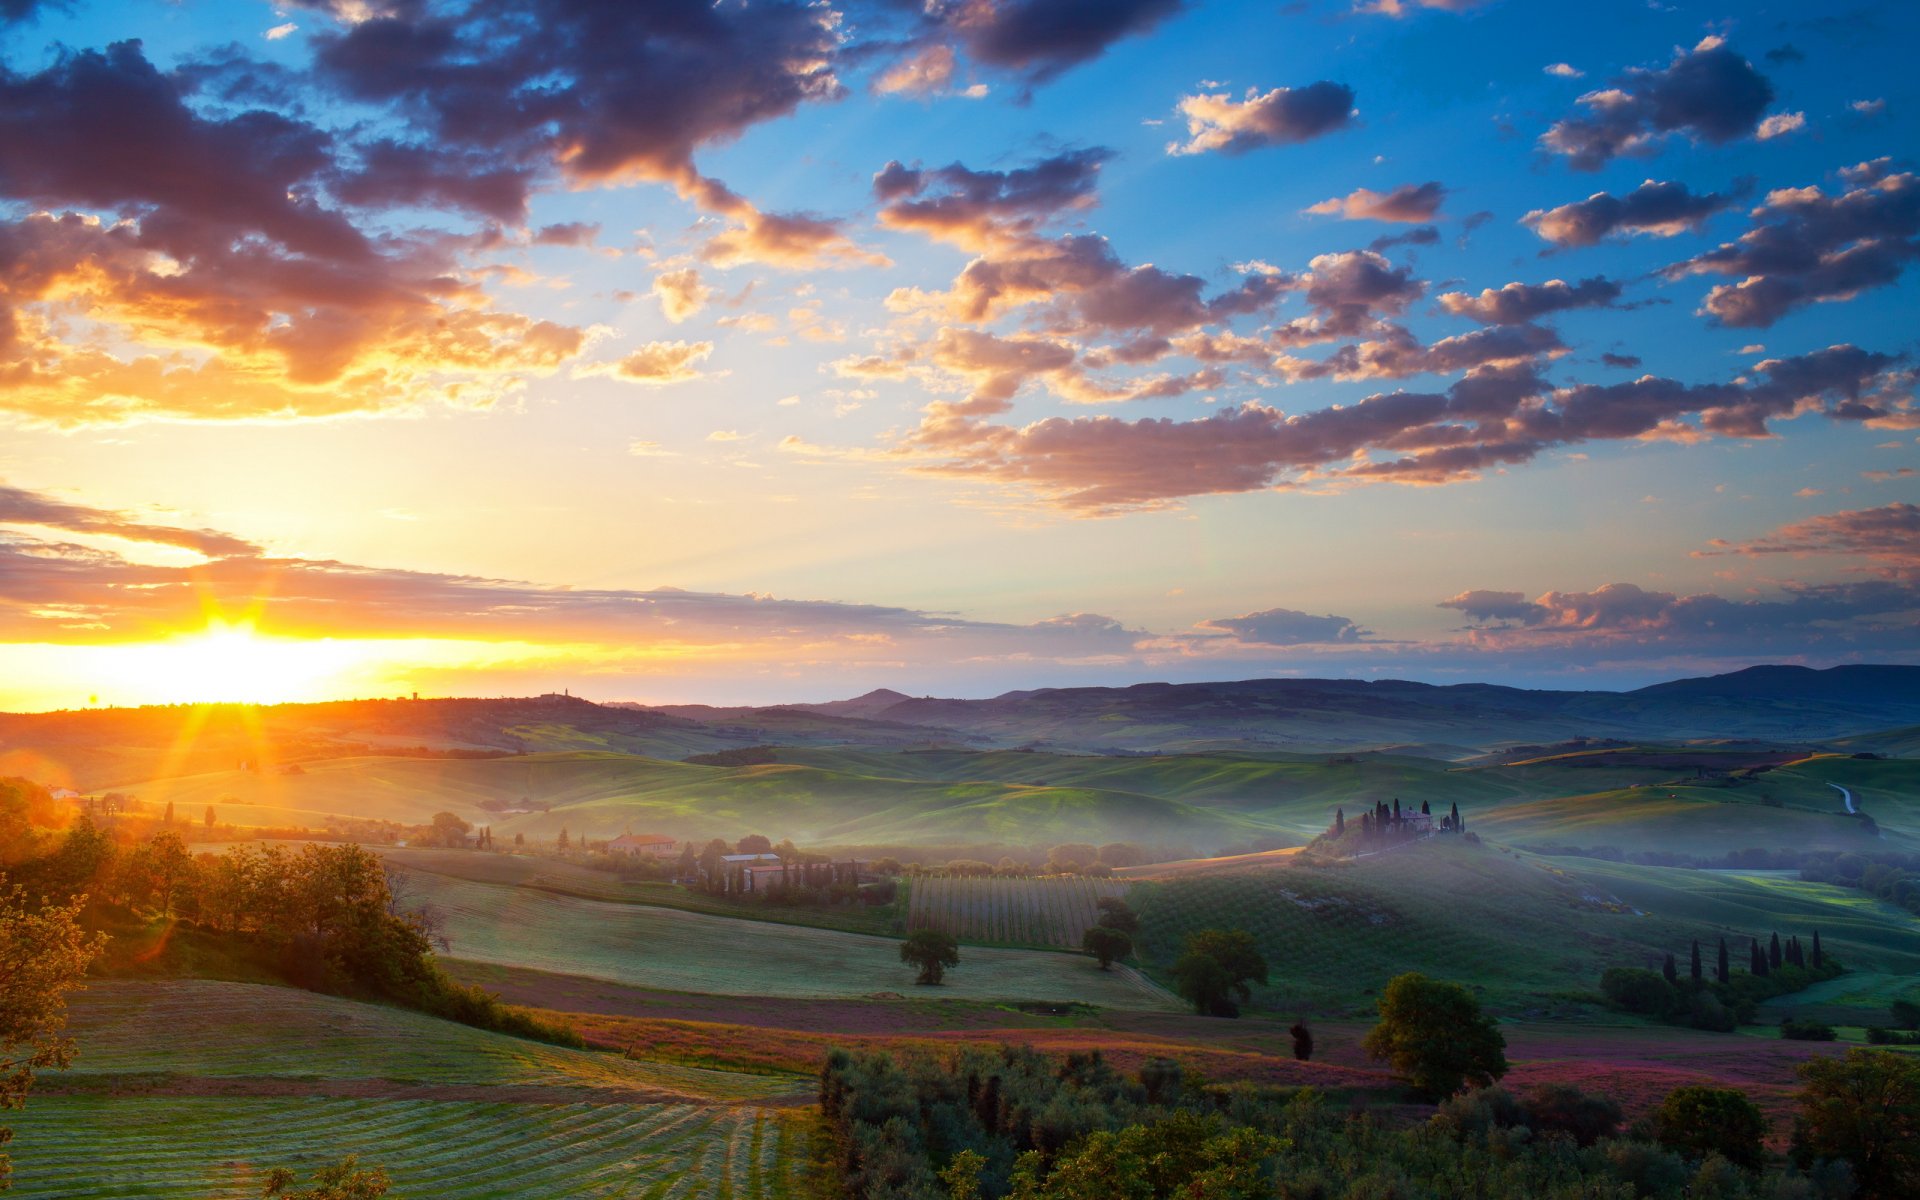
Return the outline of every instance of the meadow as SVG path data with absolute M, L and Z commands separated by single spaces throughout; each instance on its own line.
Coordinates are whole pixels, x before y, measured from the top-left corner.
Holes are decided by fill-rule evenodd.
M 964 942 L 1040 946 L 1079 950 L 1083 933 L 1098 922 L 1098 900 L 1125 895 L 1129 883 L 1073 876 L 1020 878 L 941 875 L 913 879 L 907 920 L 909 929 L 931 928 L 943 931 Z
M 910 992 L 999 1001 L 1074 1002 L 1133 1009 L 1178 1007 L 1173 997 L 1125 973 L 1101 972 L 1089 956 L 1043 951 L 969 946 L 937 991 L 913 985 L 914 970 L 899 961 L 897 939 L 574 897 L 420 873 L 415 900 L 432 904 L 444 917 L 453 959 L 521 966 L 665 990 L 804 998 L 851 997 Z
M 1831 951 L 1856 971 L 1897 973 L 1920 971 L 1920 945 L 1910 915 L 1854 891 L 1790 879 L 1538 856 L 1445 838 L 1360 860 L 1320 863 L 1296 857 L 1286 867 L 1182 875 L 1139 882 L 1128 897 L 1141 914 L 1140 957 L 1156 970 L 1172 963 L 1185 936 L 1202 928 L 1244 928 L 1254 933 L 1272 969 L 1270 986 L 1256 990 L 1255 1003 L 1272 1010 L 1365 1013 L 1377 988 L 1406 969 L 1467 982 L 1508 1015 L 1578 1008 L 1594 998 L 1600 972 L 1609 965 L 1656 967 L 1667 951 L 1684 956 L 1693 940 L 1726 936 L 1742 950 L 1747 937 L 1820 931 Z

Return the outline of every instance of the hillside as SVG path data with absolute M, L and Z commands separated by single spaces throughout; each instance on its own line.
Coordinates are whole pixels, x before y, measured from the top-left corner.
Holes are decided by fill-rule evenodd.
M 28 1109 L 12 1114 L 13 1195 L 51 1200 L 104 1200 L 135 1195 L 173 1200 L 238 1200 L 258 1196 L 266 1170 L 286 1164 L 306 1172 L 352 1153 L 389 1171 L 396 1195 L 464 1200 L 506 1196 L 620 1197 L 641 1194 L 690 1194 L 702 1183 L 744 1200 L 789 1196 L 805 1150 L 790 1105 L 805 1095 L 791 1080 L 624 1060 L 621 1056 L 549 1047 L 379 1006 L 259 985 L 186 980 L 95 983 L 73 1001 L 71 1029 L 81 1048 L 73 1071 L 42 1077 Z

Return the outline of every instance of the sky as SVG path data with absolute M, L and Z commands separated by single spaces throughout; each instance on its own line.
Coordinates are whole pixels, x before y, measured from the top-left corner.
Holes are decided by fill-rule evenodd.
M 1763 663 L 1920 662 L 1920 271 L 1920 90 L 1909 62 L 1920 10 L 1905 4 L 1532 4 L 1517 0 L 1055 0 L 63 2 L 0 0 L 0 708 L 566 690 L 595 699 L 742 704 L 831 699 L 873 689 L 975 697 L 1020 688 L 1295 675 L 1614 689 Z

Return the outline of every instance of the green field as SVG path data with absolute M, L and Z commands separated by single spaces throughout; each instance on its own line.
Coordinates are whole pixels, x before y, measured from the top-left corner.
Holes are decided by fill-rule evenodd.
M 649 831 L 700 841 L 757 832 L 807 845 L 1043 846 L 1062 841 L 1187 843 L 1204 853 L 1257 838 L 1299 845 L 1326 829 L 1338 807 L 1352 813 L 1377 801 L 1461 807 L 1471 826 L 1485 819 L 1499 836 L 1534 845 L 1604 845 L 1718 855 L 1729 849 L 1851 848 L 1875 839 L 1866 824 L 1832 819 L 1843 810 L 1834 782 L 1850 787 L 1894 850 L 1920 846 L 1920 761 L 1821 757 L 1747 777 L 1697 779 L 1689 767 L 1633 765 L 1639 750 L 1559 754 L 1501 766 L 1466 766 L 1410 755 L 1212 754 L 1101 756 L 998 751 L 781 748 L 778 762 L 742 767 L 712 767 L 605 751 L 553 752 L 483 760 L 358 757 L 313 762 L 297 776 L 226 770 L 152 781 L 131 789 L 150 810 L 170 802 L 191 820 L 212 805 L 221 821 L 239 825 L 323 827 L 333 818 L 378 818 L 419 825 L 444 809 L 510 840 L 513 834 L 550 842 L 565 828 L 573 839 Z M 1716 760 L 1740 761 L 1738 752 L 1686 751 L 1710 770 Z M 1676 753 L 1649 747 L 1643 759 Z
M 1141 957 L 1162 969 L 1177 956 L 1183 936 L 1202 928 L 1244 928 L 1255 934 L 1271 967 L 1271 985 L 1256 995 L 1256 1002 L 1281 1012 L 1362 1013 L 1385 980 L 1408 969 L 1472 984 L 1508 1014 L 1549 1006 L 1555 993 L 1592 993 L 1605 966 L 1655 966 L 1666 951 L 1684 956 L 1693 938 L 1821 932 L 1826 945 L 1847 964 L 1864 972 L 1920 972 L 1920 945 L 1911 916 L 1856 892 L 1794 879 L 1523 855 L 1492 846 L 1437 840 L 1362 860 L 1323 865 L 1308 863 L 1140 883 L 1129 895 L 1142 917 Z
M 913 969 L 899 962 L 897 939 L 581 898 L 419 873 L 415 901 L 433 904 L 444 916 L 452 945 L 449 957 L 601 979 L 648 988 L 721 994 L 824 998 L 930 991 L 913 986 Z M 1103 971 L 1083 955 L 968 946 L 935 995 L 974 1000 L 1076 1002 L 1123 1009 L 1156 1009 L 1176 1005 L 1171 997 L 1129 975 Z
M 14 1195 L 72 1200 L 134 1197 L 210 1200 L 258 1196 L 264 1171 L 283 1164 L 306 1171 L 352 1153 L 390 1171 L 397 1195 L 413 1198 L 688 1197 L 765 1200 L 792 1195 L 805 1139 L 789 1106 L 806 1093 L 795 1081 L 629 1061 L 618 1056 L 546 1046 L 383 1007 L 285 989 L 198 981 L 97 983 L 74 999 L 71 1029 L 81 1048 L 73 1071 L 44 1075 L 26 1110 L 13 1114 Z
M 1123 881 L 1066 876 L 1027 878 L 936 876 L 913 879 L 908 919 L 909 929 L 935 928 L 966 942 L 985 942 L 1079 949 L 1083 934 L 1099 920 L 1098 900 L 1125 895 L 1130 885 Z

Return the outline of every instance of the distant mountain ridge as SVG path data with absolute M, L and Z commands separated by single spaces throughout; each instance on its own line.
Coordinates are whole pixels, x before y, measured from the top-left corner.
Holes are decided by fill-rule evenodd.
M 1334 754 L 1390 746 L 1426 745 L 1457 761 L 1517 744 L 1553 744 L 1584 737 L 1662 742 L 1713 739 L 1901 751 L 1920 722 L 1920 667 L 1864 665 L 1819 670 L 1768 665 L 1717 676 L 1675 680 L 1628 692 L 1538 691 L 1487 684 L 1438 685 L 1399 680 L 1275 679 L 1020 690 L 985 699 L 914 697 L 890 688 L 825 703 L 733 707 L 597 704 L 575 697 L 366 700 L 261 707 L 219 706 L 202 718 L 187 706 L 0 715 L 0 771 L 92 788 L 152 777 L 156 771 L 230 767 L 236 762 L 291 762 L 353 755 L 596 752 L 674 759 L 755 745 L 906 750 L 930 748 L 1033 748 L 1077 754 L 1289 751 Z M 176 739 L 192 724 L 191 750 L 179 750 Z

